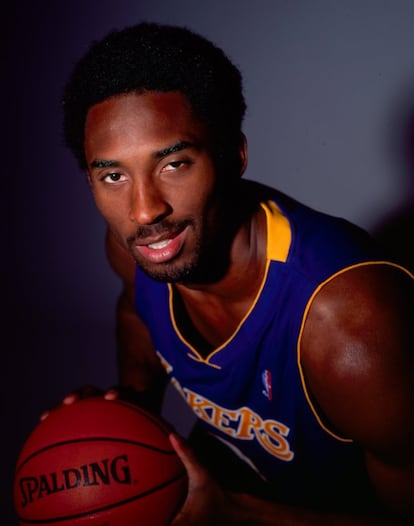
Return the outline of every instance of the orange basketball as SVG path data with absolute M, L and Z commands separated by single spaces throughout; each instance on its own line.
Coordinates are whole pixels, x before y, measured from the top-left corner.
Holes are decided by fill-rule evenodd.
M 168 424 L 141 408 L 123 401 L 111 401 L 98 397 L 93 397 L 62 406 L 51 412 L 47 418 L 36 426 L 24 444 L 17 463 L 14 485 L 14 502 L 20 525 L 31 524 L 53 526 L 166 526 L 181 506 L 186 495 L 187 479 L 184 467 L 169 442 L 168 435 L 171 430 Z

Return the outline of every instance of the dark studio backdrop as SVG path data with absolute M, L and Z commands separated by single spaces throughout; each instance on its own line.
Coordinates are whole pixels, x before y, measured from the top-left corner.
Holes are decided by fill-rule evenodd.
M 110 30 L 145 20 L 188 26 L 219 44 L 240 68 L 244 76 L 248 109 L 244 129 L 249 141 L 249 167 L 246 177 L 270 184 L 316 208 L 348 218 L 388 241 L 412 265 L 414 182 L 413 143 L 414 131 L 414 3 L 409 0 L 267 0 L 210 1 L 172 0 L 101 0 L 39 1 L 18 0 L 3 17 L 2 132 L 2 223 L 3 341 L 0 374 L 1 414 L 0 525 L 16 526 L 11 503 L 13 471 L 18 451 L 43 410 L 60 402 L 66 393 L 87 383 L 105 387 L 115 383 L 114 308 L 120 285 L 104 258 L 104 224 L 94 207 L 85 179 L 62 142 L 60 101 L 63 85 L 73 65 L 93 39 L 100 38 Z M 169 397 L 165 416 L 174 415 L 173 422 L 184 434 L 190 422 L 174 397 Z

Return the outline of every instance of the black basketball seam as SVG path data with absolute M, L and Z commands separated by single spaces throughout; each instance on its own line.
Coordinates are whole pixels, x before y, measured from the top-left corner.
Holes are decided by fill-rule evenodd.
M 136 441 L 129 439 L 116 438 L 106 437 L 87 437 L 83 438 L 73 439 L 57 442 L 39 449 L 27 457 L 20 463 L 16 469 L 16 475 L 24 465 L 33 458 L 38 455 L 48 450 L 65 445 L 73 443 L 86 442 L 101 441 L 118 442 L 139 446 L 166 455 L 174 455 L 176 454 L 174 450 L 165 450 L 143 442 Z
M 185 472 L 181 472 L 180 474 L 169 480 L 153 488 L 133 497 L 128 498 L 113 504 L 108 505 L 101 508 L 96 509 L 85 512 L 80 513 L 59 518 L 41 519 L 26 519 L 18 514 L 18 519 L 28 524 L 45 524 L 55 522 L 59 522 L 81 518 L 91 514 L 99 513 L 105 511 L 109 510 L 116 507 L 122 506 L 129 503 L 139 499 L 143 498 L 172 484 L 185 476 Z

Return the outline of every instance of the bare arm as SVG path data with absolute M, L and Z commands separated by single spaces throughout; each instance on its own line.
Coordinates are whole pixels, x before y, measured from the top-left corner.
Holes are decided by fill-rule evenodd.
M 413 280 L 394 267 L 380 265 L 370 265 L 356 268 L 336 278 L 321 291 L 311 310 L 304 335 L 302 349 L 302 361 L 309 389 L 318 403 L 320 410 L 342 435 L 353 439 L 365 451 L 366 463 L 374 487 L 388 508 L 398 513 L 414 517 L 414 375 Z
M 306 323 L 301 345 L 302 364 L 308 388 L 320 413 L 345 437 L 352 438 L 365 451 L 366 463 L 373 486 L 389 511 L 389 517 L 317 512 L 263 501 L 251 496 L 224 492 L 198 463 L 187 446 L 180 441 L 171 440 L 189 471 L 190 491 L 185 506 L 174 522 L 173 526 L 205 525 L 210 524 L 280 526 L 331 526 L 394 526 L 413 523 L 414 511 L 414 444 L 413 311 L 413 283 L 399 271 L 391 267 L 373 265 L 352 270 L 336 278 L 323 288 L 312 305 Z
M 113 269 L 123 281 L 123 289 L 117 305 L 117 360 L 120 385 L 131 389 L 140 394 L 137 398 L 140 403 L 153 410 L 159 412 L 167 380 L 165 373 L 156 354 L 149 332 L 143 321 L 137 315 L 134 305 L 134 292 L 135 264 L 132 258 L 127 252 L 114 238 L 108 230 L 106 241 L 106 250 L 108 259 Z

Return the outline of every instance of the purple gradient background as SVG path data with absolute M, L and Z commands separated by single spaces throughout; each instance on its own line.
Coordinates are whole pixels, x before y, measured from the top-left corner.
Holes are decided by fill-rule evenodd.
M 224 48 L 243 72 L 248 106 L 245 129 L 250 143 L 250 169 L 247 176 L 275 186 L 322 210 L 344 216 L 375 232 L 400 220 L 400 228 L 412 233 L 414 190 L 412 171 L 412 109 L 414 105 L 414 39 L 412 31 L 414 4 L 409 1 L 350 1 L 232 1 L 214 0 L 204 3 L 187 0 L 118 1 L 23 1 L 16 1 L 4 19 L 3 122 L 3 161 L 7 162 L 2 176 L 3 243 L 2 250 L 4 362 L 0 372 L 2 457 L 1 474 L 0 525 L 15 526 L 11 502 L 11 489 L 14 466 L 25 437 L 37 422 L 42 411 L 58 403 L 67 392 L 87 383 L 105 387 L 116 383 L 113 312 L 120 285 L 105 261 L 103 245 L 104 223 L 96 211 L 85 180 L 63 143 L 61 132 L 60 96 L 70 68 L 91 42 L 113 29 L 144 20 L 185 25 L 207 36 Z M 172 397 L 166 412 L 182 414 L 174 419 L 178 428 L 185 428 L 187 420 Z M 404 250 L 413 240 L 392 235 Z

